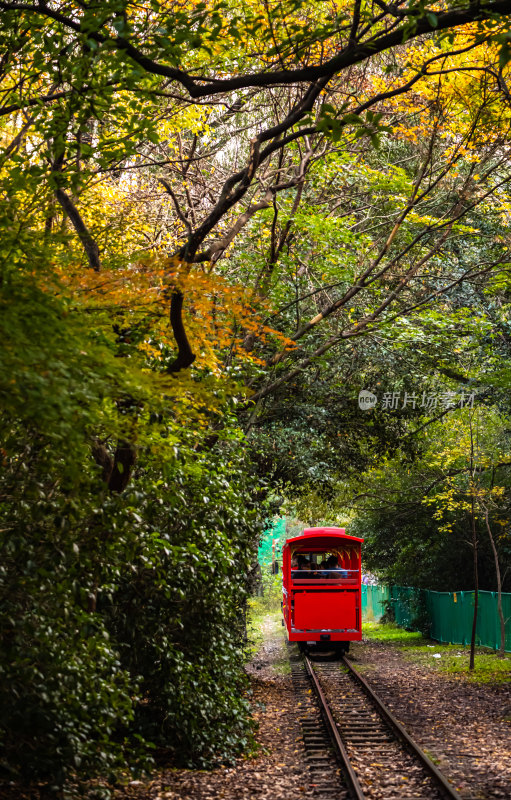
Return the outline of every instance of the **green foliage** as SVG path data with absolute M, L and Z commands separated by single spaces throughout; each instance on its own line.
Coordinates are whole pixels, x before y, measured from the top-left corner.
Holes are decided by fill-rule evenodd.
M 2 599 L 4 606 L 2 617 L 4 663 L 0 668 L 1 683 L 2 723 L 0 734 L 3 754 L 0 770 L 6 774 L 23 780 L 42 779 L 54 785 L 61 785 L 69 775 L 103 774 L 112 775 L 126 766 L 126 741 L 133 718 L 137 684 L 120 665 L 117 649 L 109 640 L 108 633 L 100 621 L 72 605 L 64 594 L 61 580 L 59 598 L 62 604 L 58 609 L 48 607 L 49 589 L 40 597 L 30 581 L 23 575 L 18 579 L 24 590 L 25 615 L 20 614 L 16 595 L 10 603 L 4 600 L 4 588 L 14 592 L 7 581 L 2 581 Z M 129 755 L 131 769 L 148 764 L 147 754 L 134 744 Z
M 244 625 L 249 573 L 265 511 L 228 404 L 228 392 L 207 381 L 203 400 L 212 391 L 216 405 L 213 420 L 224 420 L 213 446 L 206 441 L 211 431 L 198 425 L 192 408 L 187 429 L 175 415 L 174 398 L 160 392 L 168 384 L 148 380 L 129 353 L 114 355 L 122 346 L 103 328 L 81 326 L 46 269 L 47 253 L 29 228 L 6 245 L 0 289 L 0 328 L 3 338 L 0 365 L 1 422 L 0 525 L 0 631 L 3 657 L 0 665 L 1 745 L 0 776 L 62 785 L 67 780 L 149 768 L 155 744 L 177 763 L 203 766 L 230 760 L 250 743 L 252 729 L 246 690 Z M 138 463 L 128 490 L 123 494 L 109 493 L 91 454 L 97 436 L 114 441 L 127 434 L 136 435 Z M 11 269 L 13 253 L 19 268 Z
M 250 734 L 247 702 L 243 696 L 246 686 L 242 670 L 245 610 L 247 597 L 246 577 L 254 556 L 254 546 L 260 518 L 250 498 L 242 458 L 231 450 L 228 466 L 223 463 L 230 451 L 226 448 L 216 456 L 210 453 L 188 460 L 182 458 L 166 468 L 164 481 L 158 479 L 125 499 L 137 509 L 137 538 L 131 558 L 131 576 L 121 575 L 115 588 L 104 603 L 104 612 L 113 637 L 119 644 L 121 660 L 130 673 L 141 675 L 145 701 L 137 710 L 137 724 L 149 739 L 168 749 L 182 763 L 206 766 L 219 759 L 229 759 L 247 744 Z
M 104 496 L 94 469 L 82 462 L 82 476 L 71 482 L 54 452 L 32 450 L 6 458 L 0 490 L 2 565 L 0 577 L 0 621 L 5 659 L 1 667 L 3 767 L 9 774 L 60 782 L 68 775 L 108 774 L 127 764 L 134 770 L 148 765 L 153 743 L 169 752 L 176 762 L 203 766 L 231 758 L 248 744 L 251 734 L 248 703 L 244 698 L 244 618 L 247 594 L 246 578 L 261 521 L 247 485 L 244 461 L 234 444 L 201 456 L 182 446 L 179 458 L 164 463 L 164 481 L 149 458 L 131 490 L 120 497 Z
M 4 657 L 1 666 L 2 718 L 0 732 L 4 755 L 3 768 L 10 774 L 18 774 L 24 778 L 42 778 L 59 784 L 68 773 L 109 772 L 124 764 L 123 735 L 131 721 L 139 686 L 120 665 L 118 652 L 101 618 L 88 612 L 89 597 L 94 590 L 98 567 L 98 536 L 91 527 L 94 511 L 90 492 L 94 489 L 95 475 L 81 480 L 61 468 L 65 461 L 53 453 L 42 435 L 31 445 L 26 442 L 23 430 L 12 430 L 10 442 L 11 456 L 5 456 L 0 491 L 0 542 L 3 556 L 0 578 L 2 650 Z
M 262 571 L 262 592 L 260 597 L 258 598 L 260 607 L 268 612 L 275 612 L 280 611 L 282 598 L 282 573 L 272 574 L 270 567 L 264 567 Z

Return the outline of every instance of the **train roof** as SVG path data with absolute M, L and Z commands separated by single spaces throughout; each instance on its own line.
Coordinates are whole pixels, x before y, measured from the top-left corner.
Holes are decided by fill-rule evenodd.
M 306 528 L 301 535 L 290 539 L 287 539 L 284 546 L 304 541 L 310 538 L 332 538 L 352 541 L 361 543 L 365 539 L 346 534 L 344 528 L 328 527 L 317 527 L 315 528 Z

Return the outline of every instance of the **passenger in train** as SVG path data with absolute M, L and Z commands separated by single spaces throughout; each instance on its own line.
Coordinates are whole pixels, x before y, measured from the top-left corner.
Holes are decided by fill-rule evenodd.
M 330 577 L 330 574 L 328 564 L 328 558 L 318 563 L 316 569 L 313 576 L 322 579 L 326 579 Z
M 323 579 L 329 576 L 325 571 L 326 567 L 326 563 L 324 559 L 321 562 L 311 563 L 311 577 L 319 579 Z
M 328 573 L 328 577 L 333 578 L 348 578 L 348 572 L 344 569 L 338 565 L 338 559 L 336 555 L 332 555 L 327 559 L 326 566 Z
M 315 574 L 316 577 L 323 579 L 329 578 L 329 574 L 327 564 L 327 559 L 323 559 L 318 565 L 318 569 L 316 573 Z
M 302 554 L 298 554 L 296 558 L 297 568 L 293 570 L 292 577 L 296 579 L 297 578 L 306 578 L 311 577 L 310 572 L 311 567 L 310 563 L 306 557 Z

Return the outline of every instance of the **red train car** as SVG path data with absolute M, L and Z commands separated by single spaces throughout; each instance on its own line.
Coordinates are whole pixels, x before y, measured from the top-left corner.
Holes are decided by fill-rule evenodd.
M 302 535 L 287 540 L 283 548 L 283 612 L 289 640 L 300 642 L 302 647 L 330 643 L 338 650 L 348 650 L 350 641 L 361 640 L 361 546 L 363 539 L 347 535 L 342 528 L 321 527 L 305 529 Z

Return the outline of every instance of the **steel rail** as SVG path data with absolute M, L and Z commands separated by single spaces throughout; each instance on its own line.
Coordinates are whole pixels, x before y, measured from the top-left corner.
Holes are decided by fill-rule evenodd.
M 361 686 L 380 714 L 395 732 L 398 736 L 421 762 L 424 767 L 434 780 L 437 786 L 444 795 L 447 800 L 462 800 L 461 796 L 456 791 L 447 780 L 443 774 L 409 735 L 405 729 L 378 697 L 363 677 L 355 668 L 349 659 L 345 655 L 341 660 L 348 669 L 350 673 Z
M 316 674 L 308 657 L 304 656 L 306 670 L 312 682 L 315 692 L 320 704 L 322 714 L 326 724 L 333 743 L 336 749 L 341 768 L 354 800 L 365 800 L 365 796 L 363 790 L 356 773 L 350 761 L 348 753 L 339 733 L 338 729 L 329 707 L 328 702 Z

